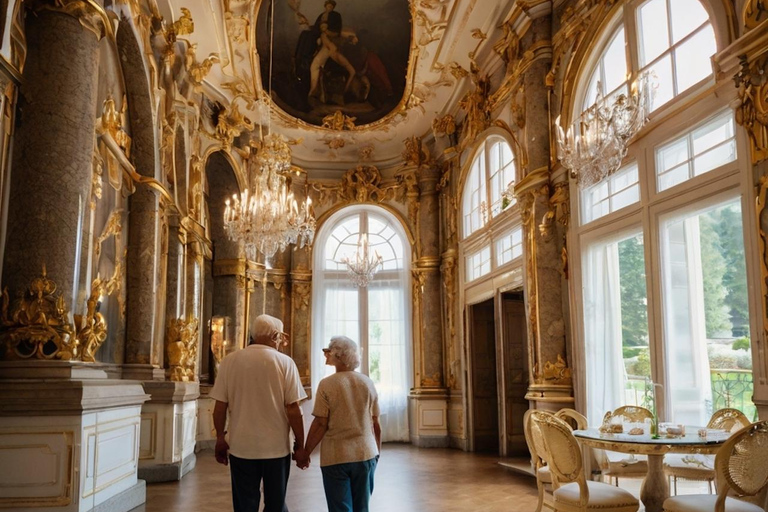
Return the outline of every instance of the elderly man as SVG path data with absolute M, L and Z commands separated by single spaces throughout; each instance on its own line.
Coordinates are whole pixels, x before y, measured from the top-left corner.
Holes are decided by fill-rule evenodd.
M 217 378 L 209 397 L 216 400 L 213 416 L 217 437 L 215 452 L 217 462 L 231 465 L 231 476 L 234 512 L 253 512 L 259 510 L 261 481 L 264 483 L 264 512 L 286 512 L 285 499 L 291 461 L 290 429 L 296 438 L 296 456 L 304 458 L 304 436 L 303 419 L 299 404 L 306 396 L 299 377 L 298 369 L 291 358 L 277 350 L 286 337 L 281 320 L 268 315 L 261 315 L 256 318 L 250 346 L 225 356 L 220 365 Z M 229 411 L 229 443 L 225 437 L 226 411 Z

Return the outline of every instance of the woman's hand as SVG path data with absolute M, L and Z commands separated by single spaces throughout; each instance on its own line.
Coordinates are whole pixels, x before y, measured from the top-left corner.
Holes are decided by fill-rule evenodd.
M 293 458 L 296 460 L 296 465 L 301 469 L 307 469 L 310 464 L 310 454 L 304 449 L 299 449 L 295 451 Z

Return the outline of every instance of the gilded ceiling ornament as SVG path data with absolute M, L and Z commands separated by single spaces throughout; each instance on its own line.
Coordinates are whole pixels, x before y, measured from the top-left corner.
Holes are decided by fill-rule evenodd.
M 423 149 L 421 138 L 417 136 L 407 138 L 403 141 L 404 145 L 404 149 L 402 153 L 402 157 L 406 165 L 419 166 L 428 162 L 429 156 L 427 152 Z
M 504 22 L 501 26 L 504 35 L 494 44 L 493 49 L 502 59 L 507 64 L 508 68 L 513 66 L 520 54 L 520 39 L 515 30 L 509 22 Z
M 432 130 L 435 137 L 449 136 L 453 135 L 456 131 L 456 124 L 455 119 L 450 113 L 442 117 L 435 118 L 432 123 Z
M 747 0 L 744 5 L 743 10 L 743 18 L 744 26 L 749 29 L 755 28 L 757 26 L 768 18 L 768 2 L 765 0 Z
M 173 22 L 172 27 L 173 32 L 176 36 L 187 35 L 191 35 L 194 31 L 194 22 L 192 18 L 191 13 L 188 8 L 182 7 L 180 9 L 182 14 L 177 20 Z
M 469 54 L 470 61 L 474 64 L 475 57 L 479 49 L 483 42 L 487 39 L 487 34 L 476 28 L 471 31 L 471 35 L 473 39 L 477 39 L 478 42 L 474 50 L 472 50 Z
M 462 128 L 462 133 L 461 148 L 463 149 L 473 142 L 480 133 L 490 126 L 492 110 L 489 103 L 490 89 L 490 78 L 486 75 L 481 76 L 478 69 L 473 65 L 472 68 L 472 79 L 474 86 L 473 90 L 468 92 L 462 99 L 458 105 L 466 112 L 466 114 Z
M 166 334 L 166 350 L 170 380 L 180 382 L 191 382 L 196 380 L 196 364 L 199 327 L 198 318 L 189 318 L 178 318 L 171 320 Z
M 751 147 L 752 163 L 755 164 L 768 158 L 768 52 L 750 62 L 745 55 L 740 58 L 741 69 L 734 77 L 734 81 L 737 88 L 741 104 L 735 113 L 736 121 L 748 131 Z
M 0 343 L 3 347 L 1 357 L 6 360 L 41 359 L 49 359 L 70 360 L 78 358 L 78 342 L 62 295 L 56 293 L 57 285 L 53 280 L 48 279 L 45 266 L 43 266 L 41 276 L 33 279 L 28 288 L 15 303 L 9 315 L 10 302 L 7 287 L 2 292 L 2 311 L 0 333 Z
M 330 139 L 326 140 L 326 144 L 331 150 L 335 150 L 343 148 L 346 144 L 346 140 L 341 137 L 335 137 Z
M 246 43 L 248 36 L 248 28 L 250 23 L 247 17 L 243 16 L 235 16 L 232 12 L 228 11 L 225 14 L 225 21 L 228 34 L 231 40 L 237 43 Z
M 358 159 L 362 162 L 367 162 L 372 160 L 373 154 L 375 148 L 372 144 L 368 144 L 360 147 L 358 151 Z
M 220 107 L 216 115 L 215 124 L 215 132 L 212 136 L 220 141 L 226 150 L 230 147 L 234 139 L 240 135 L 243 131 L 252 131 L 254 128 L 254 124 L 249 118 L 240 113 L 238 104 L 233 104 L 230 109 L 223 106 Z
M 327 115 L 323 118 L 322 123 L 323 128 L 325 128 L 339 131 L 346 130 L 354 130 L 356 117 L 347 116 L 339 110 L 338 110 L 332 114 Z
M 349 202 L 363 203 L 370 202 L 378 203 L 395 199 L 395 194 L 400 184 L 383 185 L 380 171 L 374 166 L 361 165 L 346 172 L 343 177 L 340 184 L 328 185 L 317 183 L 311 183 L 312 190 L 319 192 L 315 202 L 319 206 L 329 203 L 333 204 Z
M 107 324 L 105 318 L 98 310 L 100 302 L 100 296 L 104 292 L 107 283 L 103 283 L 99 276 L 92 282 L 91 293 L 86 303 L 86 315 L 75 314 L 74 316 L 77 338 L 81 347 L 81 360 L 85 362 L 95 362 L 95 354 L 99 348 L 107 338 Z
M 451 73 L 457 80 L 468 76 L 469 72 L 456 62 L 452 62 L 449 66 Z
M 220 59 L 216 53 L 212 53 L 201 62 L 197 63 L 196 56 L 197 43 L 188 45 L 185 56 L 185 67 L 187 71 L 190 83 L 192 84 L 196 92 L 201 92 L 202 82 L 209 73 L 214 63 L 219 63 Z
M 417 10 L 414 14 L 414 20 L 417 26 L 422 28 L 418 41 L 418 45 L 422 47 L 429 45 L 431 43 L 440 39 L 447 28 L 448 20 L 440 19 L 436 21 L 430 19 L 423 10 Z

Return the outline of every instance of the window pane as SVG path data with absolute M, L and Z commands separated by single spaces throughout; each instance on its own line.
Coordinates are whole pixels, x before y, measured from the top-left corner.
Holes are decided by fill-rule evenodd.
M 656 82 L 657 88 L 653 97 L 652 102 L 651 109 L 654 110 L 663 105 L 673 98 L 675 94 L 671 62 L 671 58 L 669 54 L 647 69 Z
M 677 92 L 681 93 L 712 74 L 711 57 L 716 51 L 715 37 L 711 25 L 707 26 L 675 50 L 675 58 L 677 85 Z
M 735 160 L 735 154 L 736 150 L 735 141 L 732 140 L 707 152 L 699 156 L 694 159 L 694 171 L 695 175 L 700 175 L 723 165 L 727 163 Z
M 478 278 L 490 272 L 491 268 L 491 253 L 490 246 L 488 246 L 475 253 L 466 257 L 466 268 L 467 280 L 468 282 Z
M 482 211 L 482 206 L 485 199 L 486 192 L 485 185 L 485 173 L 484 156 L 482 152 L 475 157 L 465 185 L 462 211 L 464 220 L 464 238 L 483 226 Z
M 669 38 L 669 28 L 667 16 L 667 9 L 666 0 L 651 0 L 641 6 L 638 11 L 640 46 L 639 50 L 641 67 L 645 66 L 663 53 L 670 47 Z
M 602 64 L 604 69 L 605 81 L 603 91 L 607 93 L 616 89 L 627 80 L 627 65 L 626 60 L 624 30 L 620 28 L 608 47 L 602 59 Z
M 733 117 L 730 111 L 726 111 L 724 114 L 719 116 L 693 131 L 693 150 L 694 154 L 698 154 L 723 142 L 734 137 L 734 132 Z
M 661 222 L 664 339 L 670 372 L 667 394 L 671 400 L 669 410 L 672 421 L 695 425 L 705 425 L 713 410 L 722 407 L 737 407 L 750 418 L 755 417 L 755 408 L 751 401 L 752 388 L 746 272 L 740 199 L 735 199 L 695 213 L 668 216 Z
M 501 140 L 492 146 L 490 153 L 491 168 L 489 169 L 491 182 L 491 213 L 493 216 L 497 215 L 512 202 L 512 198 L 508 197 L 504 199 L 504 193 L 514 181 L 514 163 L 511 149 L 505 141 Z
M 688 160 L 689 158 L 687 138 L 682 138 L 667 145 L 659 149 L 657 153 L 657 165 L 660 172 L 669 170 Z
M 708 14 L 701 4 L 699 0 L 672 0 L 670 4 L 672 20 L 672 28 L 673 44 L 678 42 L 686 36 L 698 28 L 704 23 L 708 21 Z
M 638 169 L 636 163 L 631 163 L 601 182 L 583 190 L 581 196 L 583 225 L 604 216 L 619 209 L 639 201 Z
M 504 235 L 500 239 L 495 242 L 497 265 L 500 266 L 505 264 L 517 258 L 522 255 L 522 228 L 518 228 Z
M 648 332 L 647 303 L 643 237 L 639 233 L 626 238 L 616 238 L 594 243 L 586 247 L 584 264 L 584 338 L 586 342 L 588 417 L 590 424 L 599 424 L 606 410 L 612 410 L 621 405 L 647 405 L 647 380 L 650 376 L 650 358 Z

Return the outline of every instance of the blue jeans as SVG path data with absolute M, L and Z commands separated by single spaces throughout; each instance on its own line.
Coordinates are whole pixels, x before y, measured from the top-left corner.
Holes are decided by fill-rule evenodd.
M 233 501 L 234 512 L 258 512 L 261 498 L 260 488 L 262 479 L 264 483 L 264 512 L 288 512 L 285 501 L 287 486 L 291 463 L 291 455 L 274 459 L 243 459 L 229 454 Z
M 374 474 L 377 464 L 378 457 L 364 461 L 338 464 L 322 467 L 323 483 L 329 512 L 368 512 L 369 501 L 374 487 Z

